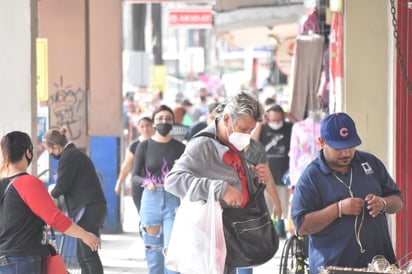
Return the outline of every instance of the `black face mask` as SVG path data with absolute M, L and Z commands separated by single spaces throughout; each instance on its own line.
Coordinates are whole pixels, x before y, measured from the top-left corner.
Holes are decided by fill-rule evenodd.
M 172 129 L 172 124 L 166 123 L 156 124 L 156 129 L 159 134 L 163 136 L 167 136 L 170 132 Z
M 61 156 L 61 155 L 62 154 L 56 155 L 52 153 L 50 153 L 50 156 L 57 160 L 59 160 Z

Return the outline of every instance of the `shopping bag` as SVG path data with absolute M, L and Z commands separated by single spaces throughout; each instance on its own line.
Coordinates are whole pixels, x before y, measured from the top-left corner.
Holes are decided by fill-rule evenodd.
M 48 244 L 50 252 L 50 254 L 46 257 L 47 271 L 48 274 L 68 274 L 68 272 L 66 268 L 62 257 L 51 244 Z
M 224 271 L 226 255 L 226 246 L 224 236 L 222 218 L 222 210 L 219 202 L 214 199 L 215 186 L 213 184 L 209 190 L 208 200 L 206 202 L 202 201 L 198 201 L 194 202 L 190 201 L 193 187 L 191 186 L 182 201 L 180 206 L 177 211 L 168 247 L 165 261 L 167 268 L 184 274 L 222 274 Z

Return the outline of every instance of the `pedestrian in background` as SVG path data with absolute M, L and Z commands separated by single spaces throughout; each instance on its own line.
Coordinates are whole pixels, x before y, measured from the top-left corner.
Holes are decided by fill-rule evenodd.
M 381 161 L 373 155 L 356 149 L 361 143 L 354 122 L 350 116 L 345 113 L 336 113 L 328 116 L 321 122 L 320 137 L 321 148 L 316 159 L 309 164 L 300 177 L 295 188 L 292 204 L 291 215 L 298 235 L 309 235 L 309 249 L 310 273 L 317 273 L 321 266 L 334 266 L 358 268 L 366 268 L 375 255 L 383 255 L 392 265 L 397 263 L 389 232 L 386 214 L 393 214 L 400 211 L 403 206 L 400 192 L 398 188 Z
M 2 161 L 0 169 L 0 273 L 26 274 L 31 273 L 36 274 L 45 273 L 44 264 L 45 257 L 50 253 L 44 234 L 46 224 L 65 234 L 79 239 L 91 252 L 96 253 L 101 246 L 100 239 L 95 235 L 85 230 L 71 221 L 66 215 L 57 208 L 43 184 L 38 178 L 27 173 L 27 169 L 33 158 L 33 144 L 28 134 L 20 131 L 14 131 L 2 136 L 0 143 Z
M 132 174 L 133 183 L 144 188 L 141 201 L 140 214 L 140 219 L 142 227 L 142 232 L 145 249 L 148 274 L 171 273 L 176 273 L 165 268 L 165 264 L 164 255 L 166 254 L 172 228 L 175 217 L 176 210 L 180 204 L 180 199 L 172 194 L 164 190 L 164 181 L 165 177 L 172 168 L 175 162 L 181 155 L 185 149 L 185 145 L 170 136 L 174 121 L 174 115 L 172 109 L 165 105 L 162 105 L 153 111 L 152 120 L 154 121 L 155 133 L 151 138 L 141 142 L 138 146 L 135 155 L 135 159 Z
M 276 228 L 279 238 L 286 238 L 286 231 L 284 219 L 287 219 L 289 210 L 289 206 L 290 190 L 283 180 L 284 177 L 289 168 L 289 155 L 292 127 L 292 123 L 285 120 L 285 113 L 282 107 L 278 105 L 273 105 L 265 111 L 267 122 L 261 125 L 260 131 L 256 132 L 256 137 L 263 145 L 267 154 L 270 169 L 276 184 L 276 188 L 280 198 L 283 212 L 283 216 L 282 219 L 278 220 Z
M 199 132 L 205 128 L 212 123 L 218 114 L 222 111 L 223 111 L 224 105 L 216 102 L 217 103 L 210 103 L 208 106 L 208 111 L 206 115 L 206 119 L 201 121 L 199 121 L 190 126 L 183 140 L 183 143 L 186 144 Z
M 137 129 L 140 136 L 132 142 L 129 146 L 126 152 L 125 158 L 122 164 L 114 190 L 118 196 L 121 192 L 122 186 L 124 183 L 127 176 L 132 169 L 136 149 L 139 143 L 151 137 L 154 133 L 153 122 L 150 117 L 143 117 L 139 119 L 137 125 Z M 142 193 L 142 187 L 132 184 L 132 195 L 134 203 L 139 214 L 140 208 L 140 204 Z
M 73 143 L 68 141 L 65 128 L 51 128 L 43 136 L 43 144 L 53 158 L 58 159 L 57 180 L 54 188 L 50 193 L 56 199 L 63 194 L 68 214 L 78 225 L 88 231 L 100 236 L 100 230 L 103 225 L 107 212 L 106 201 L 96 170 L 90 158 L 76 147 Z M 77 239 L 77 249 L 76 253 L 82 273 L 83 274 L 98 274 L 103 273 L 103 267 L 98 253 L 91 250 L 81 241 Z
M 252 144 L 250 134 L 261 115 L 257 101 L 249 94 L 242 92 L 229 100 L 222 112 L 211 125 L 199 133 L 206 132 L 214 137 L 197 136 L 189 142 L 184 153 L 166 177 L 166 190 L 180 197 L 184 197 L 191 184 L 195 184 L 191 197 L 191 201 L 207 200 L 209 189 L 212 183 L 216 186 L 214 198 L 221 201 L 223 208 L 232 207 L 243 207 L 249 202 L 249 190 L 253 190 L 255 186 L 253 180 L 254 175 L 258 176 L 259 180 L 273 183 L 267 164 L 256 162 L 251 167 L 244 150 Z M 236 273 L 236 268 L 225 266 L 225 274 Z M 253 169 L 256 174 L 251 174 Z

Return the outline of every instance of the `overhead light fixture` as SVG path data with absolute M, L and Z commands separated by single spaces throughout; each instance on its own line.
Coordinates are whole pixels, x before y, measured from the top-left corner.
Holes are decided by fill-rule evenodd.
M 274 34 L 268 34 L 268 38 L 272 43 L 273 44 L 276 46 L 277 46 L 280 44 L 280 40 L 279 37 Z
M 339 13 L 343 13 L 343 0 L 329 0 L 329 7 L 331 12 Z

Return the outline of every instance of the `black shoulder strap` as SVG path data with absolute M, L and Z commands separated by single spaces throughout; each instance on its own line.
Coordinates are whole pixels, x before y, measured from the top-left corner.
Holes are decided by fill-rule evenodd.
M 23 172 L 21 173 L 20 173 L 9 178 L 10 181 L 4 191 L 2 196 L 0 200 L 0 202 L 2 202 L 8 190 L 14 181 L 18 178 L 23 175 L 27 175 L 27 172 Z
M 266 185 L 258 182 L 254 182 L 252 179 L 253 184 L 248 184 L 249 192 L 250 193 L 255 193 L 251 196 L 256 197 L 257 197 L 259 192 L 263 192 L 263 189 L 264 191 Z M 202 136 L 207 137 L 214 139 L 215 139 L 215 134 L 205 131 L 201 131 L 193 137 L 193 138 Z M 256 163 L 254 163 L 239 153 L 234 151 L 242 160 L 250 164 L 256 165 Z M 248 168 L 246 172 L 249 173 L 250 171 Z
M 14 181 L 14 178 L 12 181 L 11 179 L 4 191 L 2 196 L 0 200 L 0 202 L 2 202 L 8 190 Z
M 193 138 L 202 136 L 207 137 L 214 139 L 215 139 L 216 136 L 213 133 L 205 131 L 202 131 L 200 132 L 193 137 Z M 237 154 L 244 160 L 248 163 L 251 164 L 255 165 L 257 164 L 248 159 L 244 156 L 243 157 L 240 153 L 233 151 Z

